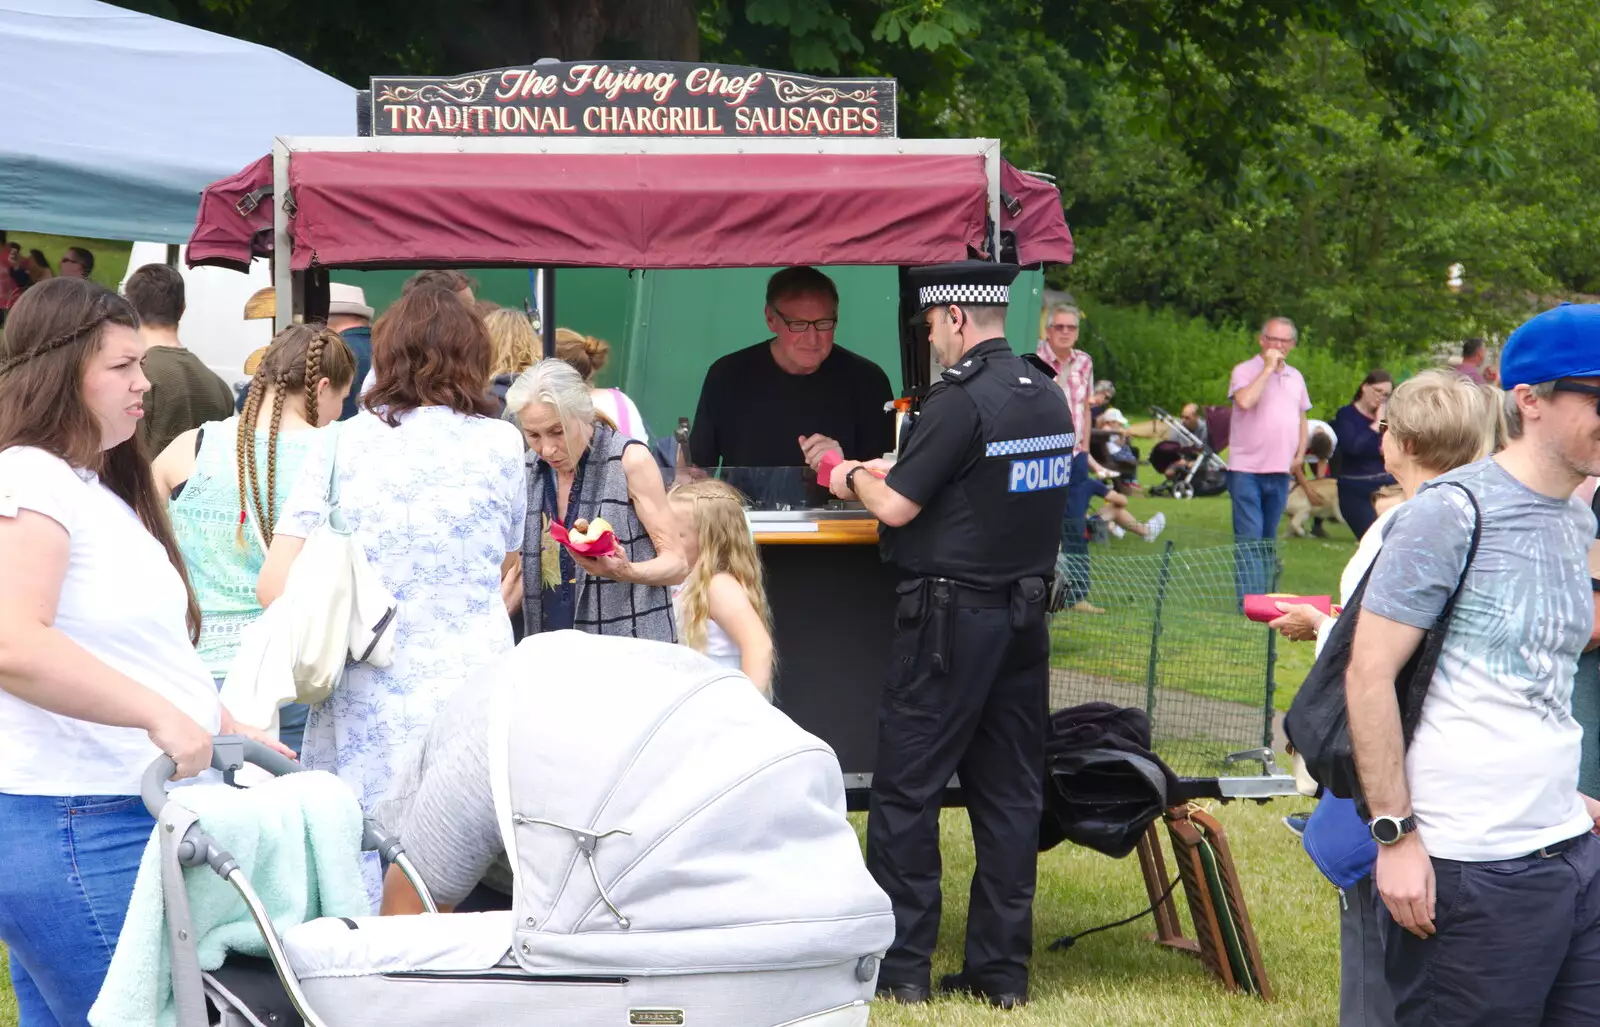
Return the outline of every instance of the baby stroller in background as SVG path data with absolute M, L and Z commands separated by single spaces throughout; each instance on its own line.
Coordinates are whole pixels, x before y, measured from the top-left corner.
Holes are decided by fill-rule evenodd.
M 1150 464 L 1166 478 L 1148 491 L 1150 496 L 1179 499 L 1219 495 L 1227 491 L 1227 465 L 1206 442 L 1187 429 L 1181 420 L 1159 407 L 1151 406 L 1152 416 L 1167 428 L 1169 438 L 1156 444 L 1149 459 Z M 1225 445 L 1227 426 L 1226 419 L 1213 417 L 1215 408 L 1207 408 L 1208 433 L 1216 440 L 1219 433 L 1214 421 L 1221 420 L 1220 433 Z

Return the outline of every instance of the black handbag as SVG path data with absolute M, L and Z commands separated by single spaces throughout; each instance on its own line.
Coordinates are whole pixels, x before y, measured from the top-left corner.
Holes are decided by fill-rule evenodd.
M 1350 601 L 1335 622 L 1328 643 L 1310 671 L 1285 716 L 1284 729 L 1292 748 L 1301 756 L 1310 775 L 1332 795 L 1355 800 L 1365 810 L 1349 730 L 1345 678 L 1364 593 L 1371 574 L 1370 566 Z M 1397 676 L 1395 685 L 1404 743 L 1409 746 L 1439 659 L 1452 614 L 1481 542 L 1482 514 L 1473 491 L 1458 482 L 1440 482 L 1436 487 L 1456 487 L 1466 495 L 1475 512 L 1471 540 L 1460 578 L 1435 623 Z

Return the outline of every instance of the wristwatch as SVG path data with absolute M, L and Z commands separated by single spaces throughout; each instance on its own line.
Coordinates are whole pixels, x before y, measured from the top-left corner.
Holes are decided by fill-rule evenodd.
M 1369 829 L 1372 837 L 1378 844 L 1387 846 L 1395 844 L 1408 834 L 1417 830 L 1414 815 L 1402 818 L 1384 815 L 1375 817 L 1369 823 Z
M 855 475 L 864 469 L 863 465 L 857 465 L 848 472 L 845 479 L 845 483 L 847 490 L 854 492 L 853 480 Z

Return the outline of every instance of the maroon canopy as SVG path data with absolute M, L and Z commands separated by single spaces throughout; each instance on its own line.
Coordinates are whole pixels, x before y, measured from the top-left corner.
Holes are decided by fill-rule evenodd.
M 1019 216 L 1012 218 L 1008 210 L 1002 210 L 1001 229 L 1016 232 L 1019 264 L 1052 263 L 1069 264 L 1073 258 L 1074 244 L 1064 217 L 1059 191 L 1048 181 L 1020 171 L 1005 161 L 1001 164 L 1001 189 L 1020 204 Z
M 248 273 L 252 256 L 270 254 L 272 249 L 273 207 L 271 196 L 255 192 L 264 188 L 269 194 L 274 183 L 271 155 L 258 160 L 237 173 L 210 185 L 202 193 L 195 227 L 187 246 L 186 261 L 189 266 L 217 265 Z M 256 196 L 256 203 L 244 202 L 247 196 Z M 264 238 L 257 240 L 257 233 L 264 233 Z
M 290 185 L 296 208 L 291 224 L 295 270 L 311 266 L 550 265 L 661 268 L 865 264 L 919 264 L 961 259 L 983 245 L 988 184 L 978 155 L 754 154 L 650 155 L 342 152 L 300 151 L 290 154 Z M 206 190 L 188 258 L 193 263 L 247 263 L 255 226 L 233 209 L 238 197 L 270 182 L 270 161 L 264 161 Z M 1024 205 L 1016 225 L 1023 261 L 1070 261 L 1071 243 L 1054 187 L 1006 167 L 1006 190 Z

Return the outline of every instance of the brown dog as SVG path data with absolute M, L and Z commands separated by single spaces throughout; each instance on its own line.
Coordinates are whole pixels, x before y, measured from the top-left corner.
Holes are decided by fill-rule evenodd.
M 1306 521 L 1315 518 L 1343 523 L 1338 504 L 1336 479 L 1330 478 L 1310 479 L 1307 488 L 1297 484 L 1292 488 L 1287 501 L 1285 513 L 1290 519 L 1290 533 L 1296 537 L 1303 537 L 1307 534 Z

